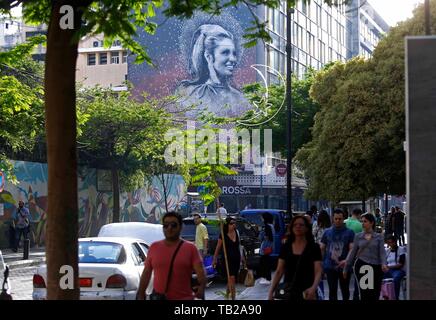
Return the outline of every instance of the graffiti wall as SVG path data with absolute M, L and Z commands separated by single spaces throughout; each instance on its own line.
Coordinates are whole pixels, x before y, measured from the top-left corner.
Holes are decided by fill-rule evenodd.
M 134 64 L 134 57 L 129 57 L 128 64 L 128 80 L 134 84 L 134 93 L 138 96 L 145 92 L 154 97 L 177 95 L 179 104 L 186 110 L 189 117 L 195 119 L 201 111 L 207 111 L 219 116 L 235 117 L 252 108 L 241 92 L 242 86 L 256 81 L 256 72 L 251 66 L 256 63 L 256 51 L 254 47 L 248 49 L 243 46 L 245 39 L 243 38 L 244 30 L 249 27 L 252 16 L 246 7 L 241 6 L 237 8 L 233 7 L 224 11 L 221 15 L 215 16 L 197 13 L 190 19 L 168 19 L 161 14 L 157 16 L 155 22 L 159 25 L 155 35 L 152 36 L 141 30 L 137 41 L 146 48 L 155 65 L 139 64 Z
M 44 246 L 47 202 L 47 179 L 48 175 L 47 164 L 18 161 L 13 162 L 16 176 L 20 184 L 16 185 L 6 182 L 3 190 L 0 194 L 0 205 L 2 209 L 0 216 L 0 248 L 9 247 L 10 237 L 10 224 L 12 220 L 12 216 L 16 209 L 20 200 L 24 201 L 32 216 L 31 241 L 32 245 Z M 78 174 L 79 227 L 79 237 L 96 236 L 101 226 L 111 222 L 113 205 L 112 192 L 102 191 L 97 187 L 97 170 L 90 168 L 80 168 Z M 155 178 L 149 183 L 144 183 L 144 187 L 132 192 L 123 192 L 120 197 L 120 220 L 124 222 L 129 221 L 142 221 L 158 223 L 166 209 L 165 202 L 164 186 L 159 179 Z M 167 195 L 167 205 L 170 210 L 185 205 L 185 184 L 182 177 L 177 175 L 165 175 L 164 182 Z

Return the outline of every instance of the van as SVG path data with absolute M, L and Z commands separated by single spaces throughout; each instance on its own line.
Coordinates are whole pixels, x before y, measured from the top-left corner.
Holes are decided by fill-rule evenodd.
M 165 238 L 161 224 L 155 224 L 143 222 L 122 222 L 118 223 L 113 223 L 107 224 L 102 226 L 98 234 L 98 237 L 125 237 L 138 239 L 142 240 L 149 246 L 154 242 L 162 240 Z
M 256 226 L 258 230 L 261 230 L 264 224 L 263 222 L 262 215 L 267 212 L 273 216 L 274 234 L 274 242 L 273 251 L 271 256 L 278 257 L 281 249 L 282 241 L 285 237 L 287 225 L 290 221 L 290 217 L 285 210 L 273 209 L 249 209 L 240 211 L 240 216 L 248 220 L 252 224 Z

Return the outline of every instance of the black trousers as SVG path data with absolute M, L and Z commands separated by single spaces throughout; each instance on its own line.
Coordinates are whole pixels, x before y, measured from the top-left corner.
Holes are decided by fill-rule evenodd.
M 271 279 L 271 267 L 272 263 L 271 258 L 269 255 L 261 255 L 260 257 L 259 276 L 264 278 L 270 281 Z
M 350 296 L 349 283 L 350 285 L 350 275 L 349 273 L 345 279 L 343 276 L 342 269 L 337 270 L 335 269 L 329 269 L 325 271 L 329 288 L 329 300 L 335 301 L 339 299 L 337 294 L 338 288 L 338 280 L 343 298 L 343 300 L 349 300 Z
M 375 301 L 379 300 L 382 282 L 383 277 L 383 273 L 381 265 L 377 265 L 369 264 L 359 259 L 355 263 L 354 271 L 357 278 L 361 301 Z M 372 273 L 367 271 L 368 269 L 372 271 Z M 362 282 L 360 280 L 365 277 Z
M 17 250 L 19 245 L 20 240 L 22 235 L 24 240 L 30 239 L 28 237 L 28 236 L 30 229 L 29 227 L 21 228 L 16 227 L 15 230 L 15 237 L 16 242 L 15 243 L 15 248 L 13 249 Z

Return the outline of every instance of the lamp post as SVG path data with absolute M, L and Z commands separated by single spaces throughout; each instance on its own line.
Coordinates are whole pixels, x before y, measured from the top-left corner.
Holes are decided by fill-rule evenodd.
M 430 35 L 431 34 L 430 21 L 430 0 L 425 0 L 425 29 L 426 35 Z
M 286 15 L 286 52 L 287 56 L 286 81 L 287 120 L 287 211 L 289 215 L 292 215 L 292 159 L 291 150 L 292 144 L 291 140 L 292 122 L 291 124 L 292 116 L 292 99 L 291 95 L 292 89 L 291 75 L 292 77 L 291 58 L 292 49 L 291 36 L 291 16 L 294 12 L 294 8 L 290 7 L 289 2 L 287 2 Z

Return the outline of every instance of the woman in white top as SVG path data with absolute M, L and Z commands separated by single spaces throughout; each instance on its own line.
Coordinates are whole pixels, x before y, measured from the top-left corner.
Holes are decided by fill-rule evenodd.
M 389 247 L 386 252 L 387 266 L 390 269 L 384 273 L 384 278 L 391 278 L 393 279 L 396 297 L 397 301 L 399 298 L 399 294 L 402 280 L 406 274 L 405 270 L 406 253 L 405 248 L 397 245 L 397 238 L 393 235 L 387 236 L 386 242 Z

